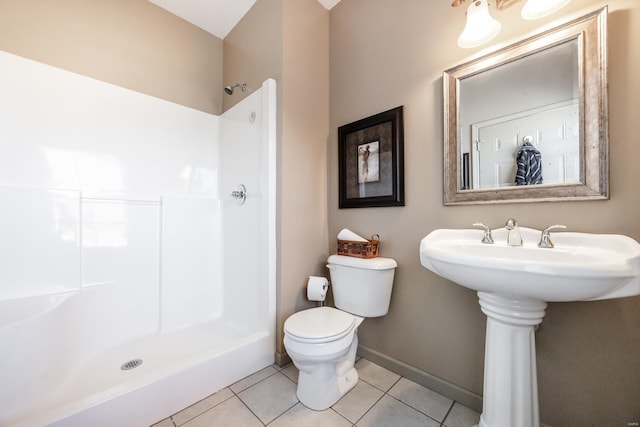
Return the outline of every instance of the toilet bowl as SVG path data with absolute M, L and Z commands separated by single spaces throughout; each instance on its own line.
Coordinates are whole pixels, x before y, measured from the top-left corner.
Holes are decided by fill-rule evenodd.
M 394 260 L 387 258 L 364 259 L 335 255 L 331 255 L 328 261 L 334 292 L 335 308 L 325 306 L 304 310 L 294 314 L 284 322 L 284 345 L 289 356 L 299 371 L 297 395 L 301 403 L 313 410 L 324 410 L 331 406 L 356 385 L 359 378 L 354 366 L 358 344 L 357 329 L 366 317 L 376 317 L 385 315 L 388 310 L 394 273 L 397 264 Z
M 299 371 L 297 395 L 300 401 L 308 407 L 315 410 L 324 410 L 331 406 L 355 385 L 359 379 L 354 367 L 358 341 L 357 336 L 357 328 L 364 319 L 330 307 L 319 307 L 298 312 L 287 319 L 285 323 L 285 334 L 284 343 L 288 353 Z

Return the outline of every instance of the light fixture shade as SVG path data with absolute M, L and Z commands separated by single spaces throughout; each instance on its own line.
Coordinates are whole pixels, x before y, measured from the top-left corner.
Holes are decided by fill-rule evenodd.
M 532 20 L 541 18 L 552 14 L 559 10 L 568 4 L 572 0 L 528 0 L 526 4 L 523 7 L 521 14 L 522 18 L 528 20 Z
M 495 37 L 499 32 L 501 28 L 501 24 L 490 15 L 487 0 L 476 0 L 467 8 L 467 20 L 465 28 L 458 38 L 458 45 L 463 48 L 472 48 L 487 42 Z

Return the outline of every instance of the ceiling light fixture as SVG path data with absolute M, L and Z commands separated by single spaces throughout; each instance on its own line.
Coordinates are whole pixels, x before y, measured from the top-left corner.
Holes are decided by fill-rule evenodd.
M 478 46 L 487 42 L 494 38 L 499 32 L 501 28 L 501 24 L 490 15 L 487 0 L 476 0 L 468 6 L 466 14 L 468 18 L 464 29 L 458 39 L 458 46 L 465 48 L 470 48 Z
M 533 20 L 545 17 L 554 13 L 568 4 L 572 0 L 528 0 L 521 11 L 522 18 L 526 20 Z
M 499 32 L 501 28 L 501 24 L 490 15 L 488 0 L 473 0 L 467 9 L 466 16 L 466 24 L 463 31 L 458 38 L 458 45 L 463 48 L 472 48 L 483 44 L 494 38 Z M 545 17 L 554 13 L 568 4 L 572 0 L 527 0 L 521 12 L 522 19 L 531 20 Z M 521 0 L 495 0 L 497 9 L 502 10 Z M 467 0 L 453 0 L 450 6 L 455 7 L 462 5 Z

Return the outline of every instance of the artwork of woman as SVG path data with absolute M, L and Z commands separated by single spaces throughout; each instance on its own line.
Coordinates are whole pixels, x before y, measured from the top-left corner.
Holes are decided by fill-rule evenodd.
M 358 146 L 358 183 L 374 182 L 379 181 L 379 141 L 373 141 Z

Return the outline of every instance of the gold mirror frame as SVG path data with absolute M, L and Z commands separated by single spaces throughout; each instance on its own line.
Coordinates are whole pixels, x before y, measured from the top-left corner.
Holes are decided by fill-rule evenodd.
M 444 205 L 574 200 L 609 199 L 608 129 L 606 25 L 607 6 L 592 13 L 445 71 L 443 75 L 444 115 Z M 462 158 L 459 132 L 460 102 L 460 83 L 462 79 L 575 39 L 578 45 L 579 81 L 578 99 L 580 136 L 580 183 L 544 184 L 532 186 L 518 186 L 487 189 L 462 189 Z

